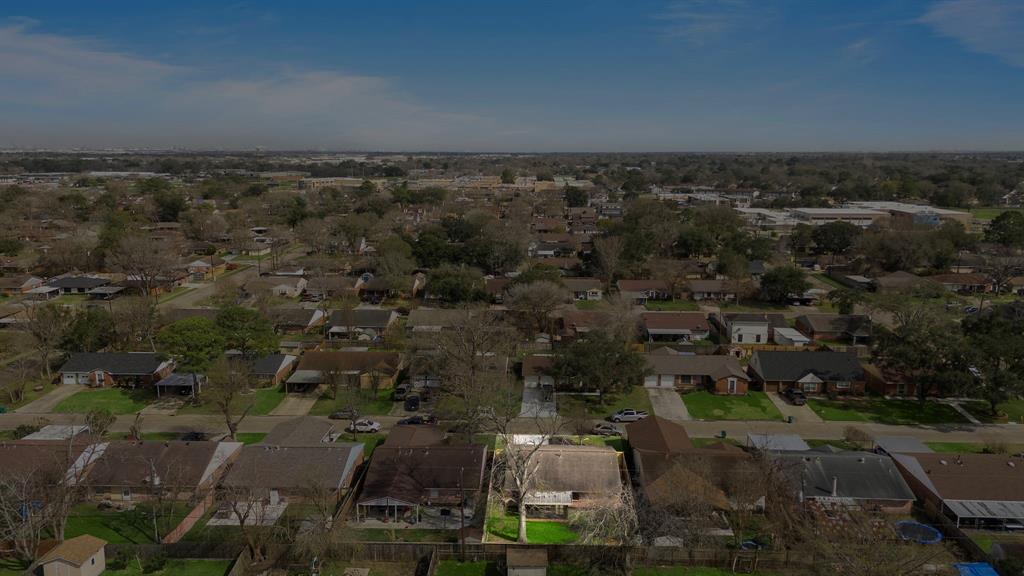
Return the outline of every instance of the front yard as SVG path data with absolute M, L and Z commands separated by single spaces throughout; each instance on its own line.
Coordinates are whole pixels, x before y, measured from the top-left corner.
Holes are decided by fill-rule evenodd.
M 11 402 L 10 397 L 7 393 L 0 394 L 0 407 L 4 408 L 8 411 L 13 411 L 55 390 L 59 385 L 51 382 L 47 382 L 43 379 L 27 382 L 23 396 L 17 403 Z M 42 386 L 41 390 L 34 390 L 38 386 Z
M 153 519 L 149 512 L 153 509 L 146 505 L 140 505 L 131 510 L 118 511 L 111 509 L 100 509 L 95 503 L 85 503 L 74 507 L 68 519 L 64 537 L 70 538 L 84 534 L 89 534 L 114 543 L 147 544 L 156 542 L 153 527 Z M 172 506 L 166 505 L 169 514 L 159 516 L 157 521 L 162 536 L 177 526 L 191 509 L 185 503 L 177 503 Z
M 967 423 L 966 419 L 952 407 L 948 405 L 930 401 L 923 404 L 915 400 L 892 399 L 859 397 L 834 400 L 811 398 L 807 403 L 816 414 L 826 421 L 868 422 L 895 425 L 937 424 L 952 423 Z
M 693 300 L 669 300 L 665 301 L 659 300 L 649 300 L 643 306 L 650 311 L 698 311 L 700 308 L 698 303 Z
M 282 386 L 255 390 L 250 394 L 239 395 L 232 403 L 234 412 L 240 414 L 251 402 L 253 406 L 248 414 L 257 416 L 269 414 L 284 398 L 285 394 Z M 216 414 L 220 412 L 213 402 L 203 402 L 201 393 L 199 405 L 187 402 L 178 410 L 178 414 Z
M 688 410 L 693 418 L 703 420 L 781 420 L 782 416 L 780 412 L 764 392 L 750 392 L 745 395 L 718 395 L 705 391 L 698 391 L 684 394 L 682 398 Z
M 583 395 L 557 394 L 556 400 L 559 413 L 563 416 L 571 416 L 582 408 L 588 417 L 606 418 L 620 409 L 629 408 L 651 412 L 651 403 L 645 388 L 638 386 L 633 386 L 626 393 L 618 394 L 605 394 L 603 404 L 599 400 L 599 395 Z
M 359 413 L 367 416 L 388 415 L 394 405 L 393 398 L 393 389 L 380 389 L 374 397 L 368 389 L 360 402 Z M 332 397 L 329 391 L 321 395 L 310 411 L 309 415 L 325 416 L 342 409 L 349 408 L 350 398 L 346 398 L 344 394 L 337 400 Z
M 962 403 L 962 406 L 976 418 L 981 421 L 986 423 L 999 422 L 1006 422 L 1024 424 L 1024 399 L 1015 399 L 997 405 L 998 416 L 993 415 L 987 402 L 974 400 Z
M 132 389 L 118 388 L 102 388 L 104 389 L 86 390 L 79 392 L 61 401 L 56 407 L 54 411 L 60 413 L 76 413 L 83 414 L 95 409 L 105 409 L 115 414 L 132 414 L 141 410 L 156 399 L 152 390 L 141 388 Z

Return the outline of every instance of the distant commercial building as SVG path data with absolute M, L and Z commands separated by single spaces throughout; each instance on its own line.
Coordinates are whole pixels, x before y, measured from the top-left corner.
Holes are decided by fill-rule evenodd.
M 790 210 L 790 213 L 798 222 L 816 226 L 838 221 L 846 222 L 864 228 L 866 228 L 890 216 L 887 212 L 865 208 L 846 208 L 797 208 Z

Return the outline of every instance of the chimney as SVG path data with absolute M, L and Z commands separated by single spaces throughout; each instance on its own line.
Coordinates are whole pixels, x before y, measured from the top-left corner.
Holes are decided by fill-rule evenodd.
M 833 476 L 832 479 L 832 492 L 831 494 L 833 498 L 837 497 L 838 495 L 838 480 L 837 476 Z

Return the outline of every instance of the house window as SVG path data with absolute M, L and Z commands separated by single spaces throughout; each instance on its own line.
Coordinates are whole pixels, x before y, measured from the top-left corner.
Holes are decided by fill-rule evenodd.
M 812 393 L 817 391 L 817 383 L 811 382 L 806 382 L 808 383 L 803 383 L 802 388 L 804 392 Z
M 835 387 L 838 389 L 848 389 L 851 387 L 851 383 L 847 381 L 841 381 L 835 383 Z
M 91 558 L 90 560 L 90 564 L 93 565 L 95 565 L 95 558 Z
M 755 341 L 756 343 L 760 343 L 761 341 L 761 336 L 762 335 L 759 334 L 755 335 Z
M 735 394 L 737 391 L 737 379 L 733 378 L 728 378 L 728 394 Z
M 125 500 L 130 500 L 132 496 L 132 493 L 130 488 L 123 488 L 122 491 L 122 498 Z
M 742 333 L 738 333 L 736 339 L 737 343 L 742 343 L 743 341 L 743 335 Z

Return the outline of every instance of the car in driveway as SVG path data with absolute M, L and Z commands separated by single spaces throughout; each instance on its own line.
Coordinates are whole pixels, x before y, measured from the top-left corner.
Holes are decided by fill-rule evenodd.
M 611 421 L 616 423 L 623 422 L 635 422 L 648 417 L 648 412 L 637 410 L 630 408 L 626 408 L 616 412 L 609 417 Z
M 397 422 L 398 425 L 432 425 L 437 423 L 437 418 L 432 415 L 418 415 L 402 419 Z
M 403 406 L 406 412 L 415 412 L 419 410 L 421 402 L 421 398 L 417 395 L 406 396 Z
M 796 388 L 787 388 L 782 392 L 782 396 L 788 400 L 792 405 L 799 406 L 805 405 L 807 401 L 806 395 L 803 391 Z
M 621 433 L 617 426 L 609 423 L 598 423 L 591 429 L 591 434 L 603 436 L 616 436 L 621 434 Z
M 379 432 L 381 429 L 381 423 L 368 419 L 359 419 L 354 424 L 350 424 L 345 430 L 349 432 L 364 433 L 370 433 Z

